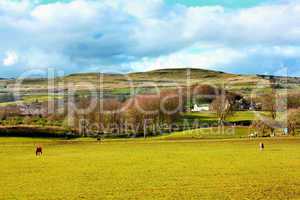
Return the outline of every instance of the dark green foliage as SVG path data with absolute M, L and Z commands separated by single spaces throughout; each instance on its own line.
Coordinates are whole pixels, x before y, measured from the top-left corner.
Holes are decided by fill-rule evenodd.
M 10 126 L 12 127 L 7 126 L 5 127 L 0 127 L 0 135 L 1 137 L 6 136 L 13 137 L 11 136 L 18 137 L 68 137 L 75 137 L 75 135 L 68 135 L 69 130 L 57 127 L 47 127 L 27 126 Z

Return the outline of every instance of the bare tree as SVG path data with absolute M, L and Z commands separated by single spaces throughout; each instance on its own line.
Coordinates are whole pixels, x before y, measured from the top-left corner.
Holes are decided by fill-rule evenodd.
M 262 120 L 256 120 L 258 121 L 253 121 L 250 128 L 251 128 L 253 131 L 254 129 L 257 134 L 257 136 L 263 137 L 268 136 L 270 136 L 271 126 L 270 126 Z
M 160 115 L 160 102 L 159 95 L 139 95 L 129 99 L 126 103 L 126 108 L 127 106 L 126 114 L 127 122 L 133 125 L 134 130 L 140 132 L 148 128 L 146 127 L 151 125 L 148 124 L 151 122 L 151 124 L 155 126 L 156 124 L 160 123 L 161 116 Z
M 281 118 L 283 113 L 288 109 L 287 101 L 287 97 L 284 95 L 276 94 L 275 90 L 271 90 L 273 91 L 269 94 L 265 94 L 260 97 L 260 100 L 259 100 L 262 105 L 262 109 L 263 111 L 267 111 L 269 113 L 268 116 L 264 117 L 264 120 L 270 124 L 274 124 L 271 126 L 270 127 L 272 135 L 275 135 L 275 132 L 276 128 L 280 128 L 277 126 L 280 122 L 280 118 Z
M 300 108 L 300 94 L 298 93 L 289 93 L 287 97 L 287 107 L 290 109 L 295 109 Z
M 169 124 L 174 122 L 180 117 L 180 113 L 184 111 L 185 99 L 184 95 L 179 91 L 165 91 L 160 93 L 160 115 L 162 118 L 164 122 L 169 123 Z
M 6 111 L 4 107 L 0 107 L 0 120 L 5 120 L 7 116 L 7 115 Z
M 288 111 L 288 117 L 287 122 L 288 134 L 291 135 L 296 135 L 296 130 L 300 125 L 300 109 L 292 109 Z
M 178 91 L 175 90 L 163 91 L 159 94 L 138 95 L 132 98 L 126 102 L 127 106 L 126 115 L 126 119 L 129 123 L 135 125 L 134 130 L 141 132 L 147 130 L 151 131 L 154 135 L 158 130 L 158 126 L 161 127 L 164 123 L 171 124 L 177 120 L 183 110 L 184 104 L 182 99 L 182 95 Z
M 232 112 L 232 105 L 225 95 L 219 95 L 221 96 L 217 96 L 213 101 L 210 106 L 211 110 L 215 112 L 218 118 L 220 125 L 224 125 L 223 124 L 225 120 Z
M 270 113 L 270 117 L 274 120 L 276 119 L 277 115 L 278 108 L 277 101 L 277 95 L 273 93 L 271 94 L 266 94 L 261 97 L 262 108 L 264 111 L 268 111 Z

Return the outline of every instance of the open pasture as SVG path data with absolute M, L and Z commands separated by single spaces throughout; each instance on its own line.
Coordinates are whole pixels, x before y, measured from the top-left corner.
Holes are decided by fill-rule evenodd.
M 236 139 L 226 140 L 181 140 L 171 141 L 147 139 L 123 140 L 108 140 L 98 143 L 93 140 L 68 140 L 9 138 L 0 138 L 0 161 L 1 165 L 0 192 L 0 199 L 84 199 L 271 199 L 300 199 L 300 138 L 281 138 L 263 140 L 267 149 L 259 151 L 258 145 L 261 140 Z M 35 156 L 35 146 L 38 142 L 44 146 L 44 154 L 40 157 Z

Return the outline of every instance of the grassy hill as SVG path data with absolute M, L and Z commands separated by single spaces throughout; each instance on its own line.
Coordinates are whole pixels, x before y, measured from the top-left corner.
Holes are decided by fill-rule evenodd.
M 77 87 L 84 88 L 83 82 L 95 84 L 100 82 L 101 77 L 105 88 L 116 88 L 129 86 L 129 82 L 132 81 L 135 86 L 140 86 L 140 84 L 144 84 L 155 83 L 161 86 L 170 86 L 175 83 L 182 85 L 187 85 L 187 77 L 191 78 L 190 84 L 203 82 L 212 83 L 216 83 L 220 84 L 224 81 L 236 84 L 252 84 L 262 80 L 264 80 L 264 78 L 257 76 L 249 76 L 232 74 L 216 71 L 200 69 L 181 68 L 179 69 L 163 69 L 150 71 L 146 72 L 142 72 L 123 74 L 113 74 L 109 73 L 105 74 L 99 73 L 87 73 L 73 74 L 62 77 L 55 79 L 55 82 L 59 84 L 68 83 L 73 83 Z M 47 84 L 48 80 L 40 78 L 25 79 L 23 82 L 24 89 L 29 88 L 37 90 L 42 88 L 43 85 Z M 12 80 L 8 82 L 9 87 L 16 82 Z
M 104 79 L 103 80 L 104 86 L 116 88 L 129 86 L 130 80 L 134 86 L 150 86 L 151 84 L 155 84 L 161 87 L 171 87 L 175 84 L 182 85 L 201 83 L 220 84 L 231 83 L 235 85 L 251 85 L 255 84 L 260 81 L 264 81 L 267 79 L 257 76 L 239 75 L 226 73 L 222 72 L 209 70 L 200 69 L 182 68 L 177 69 L 162 69 L 145 72 L 140 72 L 125 74 L 101 74 L 97 73 L 77 74 L 70 75 L 65 77 L 60 80 L 63 81 L 79 83 L 77 82 L 84 80 L 88 82 L 95 83 L 100 77 Z
M 130 93 L 131 92 L 130 88 L 138 88 L 138 90 L 147 92 L 152 90 L 156 87 L 161 88 L 173 88 L 176 86 L 185 86 L 195 84 L 201 84 L 224 85 L 229 90 L 239 92 L 246 95 L 250 94 L 252 90 L 257 88 L 257 85 L 268 85 L 270 76 L 254 75 L 242 75 L 202 69 L 184 68 L 175 68 L 173 69 L 162 69 L 144 72 L 140 72 L 124 74 L 102 73 L 86 73 L 72 74 L 62 77 L 57 78 L 54 80 L 50 80 L 53 85 L 48 86 L 49 80 L 41 78 L 33 78 L 24 80 L 20 87 L 20 89 L 23 93 L 31 96 L 34 95 L 42 96 L 42 94 L 48 94 L 48 88 L 54 93 L 61 91 L 65 91 L 70 84 L 72 88 L 83 92 L 87 91 L 92 87 L 96 90 L 103 89 L 105 94 L 121 95 Z M 277 77 L 277 80 L 284 83 L 289 82 L 288 86 L 290 90 L 295 90 L 299 89 L 300 78 L 291 77 L 286 79 L 283 77 Z M 16 80 L 5 80 L 5 82 L 8 91 L 15 92 L 15 87 Z M 0 80 L 0 84 L 4 81 Z

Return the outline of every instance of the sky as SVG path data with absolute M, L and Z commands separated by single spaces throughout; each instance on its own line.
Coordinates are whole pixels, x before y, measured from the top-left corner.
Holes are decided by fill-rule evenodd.
M 300 0 L 170 0 L 80 0 L 0 0 L 0 76 L 5 78 L 22 76 L 26 74 L 43 73 L 50 69 L 62 74 L 90 72 L 109 72 L 122 73 L 138 71 L 145 71 L 163 68 L 173 68 L 186 67 L 210 69 L 242 74 L 266 74 L 300 76 Z

